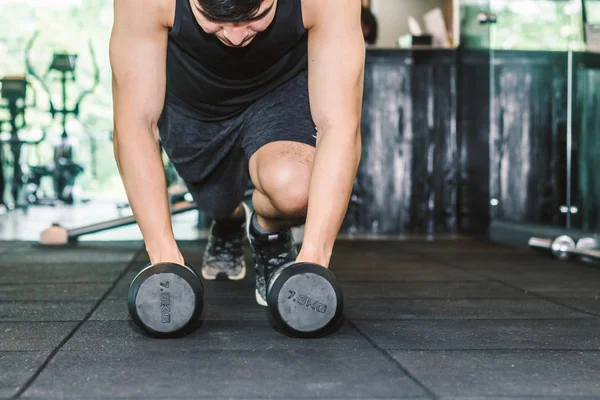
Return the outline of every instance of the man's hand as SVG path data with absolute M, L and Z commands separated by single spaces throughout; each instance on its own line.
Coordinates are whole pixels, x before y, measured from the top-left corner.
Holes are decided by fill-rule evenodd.
M 296 263 L 313 263 L 328 268 L 330 263 L 331 253 L 327 253 L 321 248 L 303 244 L 300 252 L 296 260 Z
M 183 256 L 177 247 L 169 249 L 164 249 L 161 251 L 152 253 L 149 253 L 150 263 L 154 265 L 160 263 L 174 263 L 180 265 L 185 265 L 185 261 Z

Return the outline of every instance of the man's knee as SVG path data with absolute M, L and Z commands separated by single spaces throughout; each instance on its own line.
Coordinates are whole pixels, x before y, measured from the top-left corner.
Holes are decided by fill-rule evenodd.
M 308 206 L 308 197 L 310 177 L 310 169 L 305 165 L 301 165 L 294 163 L 285 163 L 282 165 L 275 165 L 281 163 L 277 163 L 269 166 L 267 171 L 261 171 L 260 176 L 260 186 L 264 195 L 268 197 L 274 207 L 281 213 L 292 218 L 305 218 Z

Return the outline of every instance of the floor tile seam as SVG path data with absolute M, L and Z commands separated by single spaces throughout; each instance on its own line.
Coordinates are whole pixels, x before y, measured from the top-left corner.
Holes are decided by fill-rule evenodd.
M 579 353 L 600 354 L 600 347 L 596 348 L 506 348 L 459 348 L 461 349 L 451 348 L 446 349 L 440 348 L 391 348 L 379 346 L 384 352 L 411 352 L 434 353 L 493 353 L 504 354 L 525 352 L 530 353 Z M 231 348 L 215 346 L 211 348 L 196 349 L 207 354 L 212 353 L 220 353 L 234 352 L 238 354 L 270 354 L 274 351 L 279 352 L 284 352 L 288 351 L 293 352 L 301 351 L 307 353 L 320 353 L 324 350 L 306 348 L 300 349 L 277 347 L 267 350 L 244 348 Z M 50 350 L 22 350 L 0 351 L 0 355 L 3 353 L 40 353 L 49 352 Z M 89 349 L 60 349 L 59 354 L 90 353 Z M 189 350 L 181 349 L 170 349 L 169 351 L 175 354 L 190 352 Z M 150 354 L 159 353 L 164 350 L 158 349 L 146 349 Z M 123 353 L 114 356 L 123 357 Z M 398 364 L 397 359 L 393 363 Z
M 52 350 L 0 350 L 0 355 L 4 353 L 47 353 L 51 351 Z
M 551 298 L 553 299 L 552 301 L 564 307 L 571 308 L 575 310 L 579 310 L 579 312 L 587 314 L 593 316 L 597 318 L 600 318 L 600 312 L 598 313 L 592 311 L 588 311 L 581 309 L 580 308 L 576 306 L 572 306 L 562 302 L 562 301 L 566 299 L 561 298 L 557 299 L 555 298 Z M 570 298 L 566 300 L 585 300 L 586 299 L 576 298 Z
M 556 300 L 560 300 L 564 299 L 569 300 L 596 300 L 600 301 L 600 286 L 598 289 L 594 289 L 595 293 L 583 293 L 577 297 L 573 297 L 572 293 L 565 293 L 564 297 L 560 293 L 556 293 L 553 289 L 532 289 L 534 290 L 526 289 L 528 293 L 534 292 L 538 295 L 545 296 L 544 292 L 554 292 L 547 295 L 551 299 Z M 566 289 L 568 290 L 576 291 L 580 289 Z
M 46 299 L 34 300 L 26 299 L 4 300 L 0 299 L 0 304 L 5 303 L 25 303 L 29 304 L 29 303 L 33 304 L 38 303 L 42 304 L 47 303 L 93 303 L 97 301 L 101 296 L 97 296 L 96 298 L 68 298 Z
M 553 321 L 593 321 L 599 319 L 598 317 L 567 317 L 559 318 L 555 317 L 549 318 L 530 318 L 526 317 L 518 318 L 467 318 L 442 318 L 352 318 L 353 321 L 362 322 L 379 322 L 396 321 L 411 322 L 415 321 L 419 322 L 428 321 L 484 321 L 488 322 L 493 321 Z M 42 320 L 38 319 L 4 320 L 0 319 L 0 323 L 71 323 L 80 321 L 80 319 L 67 320 Z M 218 322 L 245 322 L 262 321 L 262 319 L 217 319 L 205 318 L 205 321 Z M 112 321 L 130 321 L 127 317 L 120 318 L 102 319 L 90 318 L 91 321 L 101 321 L 105 322 Z
M 41 319 L 37 320 L 6 320 L 0 319 L 0 324 L 5 323 L 14 323 L 12 324 L 19 323 L 44 323 L 48 324 L 57 323 L 63 324 L 64 323 L 75 323 L 81 321 L 81 317 L 76 319 L 68 320 L 45 320 Z
M 593 321 L 598 319 L 598 317 L 588 316 L 586 317 L 564 317 L 532 318 L 528 317 L 518 318 L 450 318 L 352 318 L 353 321 L 368 322 L 402 321 L 454 321 L 452 320 L 461 321 L 575 321 L 573 320 L 582 321 Z
M 209 400 L 236 400 L 259 399 L 284 400 L 321 400 L 325 399 L 330 400 L 345 400 L 360 399 L 362 398 L 345 396 L 343 397 L 322 397 L 292 397 L 288 396 L 284 397 L 272 397 L 232 396 L 228 396 L 222 397 L 210 395 L 211 396 L 201 396 L 196 395 L 192 396 L 170 396 L 167 398 L 173 400 L 184 399 L 188 400 L 192 399 Z M 427 400 L 428 397 L 419 396 L 393 397 L 388 396 L 382 397 L 367 396 L 368 400 Z M 154 397 L 150 396 L 136 397 L 129 397 L 111 396 L 110 398 L 114 400 L 124 399 L 139 400 L 137 399 L 160 400 L 164 400 L 166 397 Z M 107 397 L 86 397 L 78 396 L 73 398 L 84 400 L 105 400 Z M 27 397 L 27 399 L 42 399 L 42 397 Z M 65 399 L 69 399 L 72 397 L 60 397 Z
M 577 395 L 573 396 L 555 395 L 520 395 L 499 395 L 497 396 L 446 396 L 440 397 L 440 400 L 467 399 L 489 399 L 491 400 L 500 398 L 505 399 L 573 399 L 597 399 L 597 397 L 588 395 Z M 237 400 L 258 399 L 287 400 L 321 400 L 324 398 L 328 400 L 344 400 L 361 399 L 357 397 L 300 397 L 251 397 L 245 396 L 241 397 L 233 396 L 220 397 L 210 396 L 195 396 L 180 397 L 176 396 L 168 398 L 174 400 L 182 399 L 219 400 Z M 371 400 L 424 400 L 429 398 L 420 396 L 394 397 L 387 396 L 385 397 L 366 397 Z M 111 399 L 118 400 L 122 399 L 139 400 L 143 399 L 154 400 L 163 400 L 165 397 L 151 397 L 147 396 L 139 397 L 125 397 L 111 396 Z M 86 400 L 105 400 L 107 397 L 84 397 L 78 396 L 77 399 Z M 44 397 L 28 397 L 28 399 L 36 400 L 39 399 L 47 399 Z M 69 397 L 64 398 L 69 399 Z
M 473 281 L 474 280 L 469 280 L 456 279 L 451 281 L 458 284 L 463 284 L 477 282 L 482 282 L 481 280 Z M 433 283 L 444 282 L 446 281 L 442 281 L 435 279 L 437 280 L 417 280 L 413 282 L 426 283 Z M 381 281 L 368 281 L 364 283 L 390 283 L 390 281 L 388 280 L 383 280 Z M 414 281 L 410 281 L 408 282 L 412 282 Z
M 586 315 L 590 316 L 594 318 L 600 318 L 600 313 L 596 313 L 584 310 L 578 307 L 562 303 L 555 298 L 538 293 L 534 290 L 527 290 L 527 292 L 536 297 L 540 299 L 559 306 L 573 310 Z M 500 280 L 497 280 L 498 283 L 502 283 L 508 287 L 518 288 L 518 287 Z
M 13 282 L 5 282 L 7 281 L 0 282 L 0 286 L 35 285 L 68 285 L 91 284 L 102 284 L 109 285 L 114 281 L 110 280 L 110 281 L 97 282 L 97 281 L 92 282 L 82 281 L 73 281 L 69 282 L 65 281 L 39 281 L 27 282 L 23 281 Z
M 15 249 L 19 249 L 27 247 L 32 247 L 43 250 L 76 250 L 86 246 L 84 241 L 71 244 L 55 246 L 44 245 L 32 240 L 33 241 L 17 241 L 21 245 Z M 123 260 L 103 261 L 96 261 L 91 264 L 114 264 L 120 262 L 125 262 L 125 265 L 129 265 L 130 262 L 138 260 L 141 255 L 140 252 L 144 249 L 143 240 L 140 245 L 128 250 L 122 250 L 123 254 Z M 14 250 L 14 248 L 8 248 L 0 250 L 0 256 L 10 250 Z M 47 264 L 63 265 L 65 262 L 54 261 L 54 262 L 51 261 Z M 99 252 L 109 250 L 100 248 L 98 249 L 89 249 L 92 250 L 96 250 Z M 67 262 L 81 262 L 79 261 L 69 260 Z M 31 263 L 35 265 L 35 262 Z
M 500 394 L 498 395 L 474 396 L 451 396 L 443 397 L 439 400 L 468 400 L 472 399 L 477 400 L 490 400 L 505 399 L 509 400 L 512 399 L 521 400 L 525 399 L 530 400 L 543 399 L 560 400 L 564 399 L 569 400 L 585 399 L 586 400 L 598 400 L 600 397 L 596 395 L 577 395 L 573 396 L 565 395 L 512 395 L 508 396 Z
M 41 321 L 37 320 L 31 321 L 21 320 L 17 320 L 19 321 L 0 321 L 0 324 L 4 323 L 7 324 L 54 324 L 52 323 L 61 324 L 73 324 L 73 321 Z
M 53 260 L 41 259 L 37 260 L 35 259 L 7 260 L 0 264 L 0 268 L 17 267 L 23 266 L 26 267 L 34 267 L 42 263 L 45 265 L 56 267 L 57 266 L 63 266 L 67 264 L 84 264 L 93 267 L 101 267 L 119 264 L 123 264 L 127 265 L 130 261 L 129 258 L 125 258 L 120 259 L 100 261 L 94 261 L 98 258 L 91 259 L 75 260 L 71 259 L 67 260 Z
M 30 377 L 11 398 L 19 398 L 26 390 L 30 388 L 33 383 L 45 369 L 60 350 L 73 336 L 87 320 L 89 320 L 94 313 L 100 306 L 105 298 L 107 297 L 110 292 L 129 271 L 135 264 L 137 259 L 143 251 L 144 247 L 140 247 L 137 252 L 133 255 L 128 263 L 105 293 L 96 303 L 92 308 L 71 330 L 59 343 L 52 351 L 44 361 L 41 366 L 37 368 L 35 372 Z
M 466 272 L 472 275 L 477 276 L 481 278 L 487 278 L 487 277 L 480 274 L 478 274 L 472 273 L 472 270 L 464 267 L 458 267 L 454 265 L 452 260 L 444 259 L 437 259 L 432 257 L 426 253 L 420 256 L 424 259 L 428 261 L 435 262 L 445 267 L 448 267 L 455 270 L 463 272 Z M 407 251 L 411 252 L 411 250 Z
M 455 298 L 437 297 L 354 297 L 346 295 L 343 297 L 347 300 L 356 301 L 362 301 L 366 300 L 373 301 L 399 300 L 406 301 L 444 301 L 449 302 L 470 300 L 481 301 L 479 300 L 497 301 L 495 300 L 504 301 L 512 300 L 516 301 L 520 300 L 533 301 L 539 299 L 529 299 L 521 297 L 459 297 Z M 224 295 L 206 295 L 205 299 L 224 300 L 222 299 L 243 300 L 250 297 L 240 295 L 236 297 Z M 42 301 L 46 301 L 50 302 L 57 301 L 94 301 L 92 300 L 80 299 L 57 300 L 39 300 Z M 109 296 L 106 300 L 118 300 L 122 297 L 113 297 Z M 15 301 L 21 301 L 23 300 L 13 300 Z M 14 301 L 12 300 L 5 300 L 7 301 Z M 0 300 L 2 303 L 4 300 Z
M 426 301 L 430 300 L 433 301 L 448 301 L 479 300 L 487 300 L 491 301 L 500 300 L 526 300 L 531 301 L 535 299 L 528 299 L 526 294 L 522 294 L 524 295 L 509 297 L 479 297 L 475 296 L 471 297 L 352 297 L 345 294 L 345 299 L 354 300 L 392 300 L 421 301 L 425 300 Z
M 367 318 L 352 318 L 352 320 L 359 322 L 416 322 L 439 321 L 484 321 L 488 322 L 503 321 L 514 321 L 518 322 L 527 321 L 536 321 L 540 322 L 553 321 L 594 321 L 600 319 L 597 317 L 587 317 L 583 318 L 579 317 L 547 318 L 530 318 L 526 317 L 518 318 L 474 318 L 470 317 L 468 318 L 375 318 L 371 319 Z M 238 319 L 233 318 L 229 319 L 218 319 L 205 317 L 203 321 L 216 322 L 251 322 L 262 321 L 262 318 Z M 74 322 L 66 320 L 57 321 L 27 320 L 8 320 L 4 321 L 0 320 L 0 322 L 26 322 L 30 323 L 35 322 Z M 89 319 L 92 321 L 101 321 L 105 322 L 112 321 L 129 321 L 129 318 L 125 316 L 121 318 L 101 319 L 97 317 Z M 345 318 L 351 318 L 347 316 Z
M 82 300 L 74 299 L 55 299 L 57 300 L 51 299 L 16 299 L 6 300 L 0 299 L 0 304 L 5 303 L 5 304 L 18 303 L 35 304 L 42 303 L 94 303 L 102 296 L 98 296 L 94 299 L 80 299 Z
M 84 257 L 73 257 L 66 255 L 63 251 L 73 250 L 82 251 L 86 251 L 86 249 L 76 247 L 79 245 L 75 244 L 66 247 L 61 245 L 57 246 L 49 245 L 27 245 L 19 246 L 17 249 L 28 250 L 27 253 L 14 254 L 15 259 L 10 259 L 5 263 L 15 263 L 29 266 L 38 264 L 40 262 L 50 265 L 63 265 L 73 263 L 83 263 L 91 265 L 105 265 L 119 263 L 119 262 L 127 264 L 132 256 L 135 256 L 138 250 L 133 250 L 123 254 L 118 257 L 111 258 L 110 256 L 105 257 L 101 254 L 111 250 L 108 249 L 96 252 L 90 251 L 88 255 Z M 33 250 L 44 252 L 44 257 L 37 253 L 32 253 Z M 63 260 L 61 257 L 65 257 Z
M 454 283 L 459 281 L 452 279 L 425 280 L 417 279 L 410 279 L 392 280 L 388 279 L 384 280 L 370 280 L 366 281 L 363 279 L 348 279 L 338 275 L 338 279 L 342 284 L 347 283 L 354 283 L 358 282 L 363 283 L 389 283 L 406 282 L 410 283 L 414 282 L 423 283 Z M 491 280 L 480 277 L 475 277 L 478 279 L 466 280 L 460 280 L 460 282 L 491 282 Z
M 347 323 L 366 341 L 378 352 L 384 356 L 387 359 L 397 366 L 399 370 L 422 390 L 426 394 L 428 399 L 434 400 L 438 400 L 439 398 L 431 389 L 422 382 L 415 376 L 403 365 L 396 359 L 387 351 L 383 348 L 376 344 L 374 340 L 364 332 L 350 319 L 346 319 Z
M 446 396 L 441 398 L 440 400 L 452 400 L 456 399 L 463 400 L 467 400 L 471 399 L 482 400 L 512 399 L 516 399 L 520 400 L 525 399 L 529 400 L 542 399 L 565 399 L 569 400 L 586 399 L 590 399 L 596 400 L 600 398 L 598 395 L 556 395 L 552 394 L 548 395 L 530 395 L 526 394 L 522 395 L 515 394 L 506 396 L 508 395 L 496 394 L 498 395 L 472 396 Z
M 454 265 L 452 261 L 444 263 L 455 269 L 461 270 L 483 278 L 491 282 L 495 282 L 512 289 L 523 290 L 527 290 L 511 284 L 500 279 L 492 277 L 483 273 L 477 273 L 460 266 Z M 599 317 L 600 315 L 588 312 L 579 308 L 558 303 L 552 300 L 552 298 L 541 294 L 530 291 L 527 292 L 530 293 L 534 296 L 538 298 L 563 307 L 571 309 L 575 311 L 595 317 Z
M 592 348 L 581 348 L 577 349 L 569 348 L 462 348 L 458 349 L 454 348 L 444 349 L 437 348 L 433 349 L 421 348 L 389 348 L 385 347 L 385 351 L 412 352 L 428 352 L 432 353 L 457 352 L 485 352 L 504 353 L 527 352 L 547 352 L 584 353 L 600 353 L 600 346 L 596 349 Z
M 3 249 L 0 249 L 0 255 L 5 255 L 5 254 L 15 250 L 19 250 L 28 246 L 30 245 L 28 243 L 24 243 L 20 241 L 0 241 L 0 243 L 9 242 L 14 243 L 18 243 L 13 246 L 7 247 Z
M 186 343 L 187 348 L 169 347 L 168 349 L 169 353 L 178 355 L 185 354 L 195 354 L 199 352 L 206 354 L 220 354 L 232 352 L 243 355 L 263 355 L 277 353 L 302 353 L 310 356 L 323 354 L 325 352 L 339 352 L 342 347 L 329 346 L 326 350 L 315 347 L 290 347 L 289 345 L 283 344 L 268 349 L 245 347 L 227 347 L 227 345 L 217 345 L 210 347 L 201 341 L 195 341 L 190 343 Z M 92 353 L 89 348 L 73 348 L 60 349 L 59 354 L 66 354 L 83 353 L 87 354 Z M 104 356 L 122 358 L 129 353 L 106 353 L 102 347 L 99 355 Z M 144 349 L 149 354 L 160 353 L 164 353 L 164 348 L 155 347 L 151 348 L 149 347 Z M 359 347 L 355 347 L 359 350 L 372 349 L 372 344 L 367 342 Z M 122 345 L 125 347 L 134 348 L 134 346 L 128 345 Z M 36 350 L 27 350 L 30 352 L 36 352 Z M 100 339 L 98 336 L 93 339 Z M 109 347 L 108 342 L 105 346 Z M 363 338 L 355 338 L 358 340 Z M 87 337 L 86 340 L 91 340 Z
M 57 282 L 59 283 L 51 282 L 34 281 L 30 282 L 13 282 L 15 283 L 7 282 L 0 282 L 0 287 L 5 286 L 24 286 L 28 285 L 33 286 L 59 285 L 105 285 L 107 286 L 113 283 L 112 279 L 111 281 L 100 281 L 78 282 Z

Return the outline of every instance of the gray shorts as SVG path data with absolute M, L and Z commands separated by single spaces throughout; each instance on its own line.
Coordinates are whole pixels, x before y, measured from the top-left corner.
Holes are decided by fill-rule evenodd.
M 216 122 L 207 122 L 184 115 L 171 106 L 166 105 L 158 123 L 161 144 L 180 176 L 186 184 L 200 210 L 211 218 L 223 218 L 232 214 L 242 201 L 249 182 L 248 166 L 250 157 L 263 146 L 269 143 L 279 141 L 291 141 L 316 146 L 316 131 L 309 107 L 307 72 L 292 79 L 256 102 L 240 114 L 230 119 Z

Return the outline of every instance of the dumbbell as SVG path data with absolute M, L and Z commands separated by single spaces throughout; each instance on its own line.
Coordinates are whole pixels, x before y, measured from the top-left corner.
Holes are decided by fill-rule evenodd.
M 531 248 L 545 251 L 550 250 L 551 254 L 560 260 L 565 261 L 569 260 L 576 255 L 579 259 L 585 262 L 592 262 L 600 260 L 600 253 L 597 240 L 592 238 L 582 238 L 575 243 L 574 239 L 568 236 L 564 235 L 554 239 L 530 238 L 528 243 Z
M 558 237 L 554 239 L 547 239 L 537 238 L 533 237 L 529 239 L 528 244 L 532 249 L 545 251 L 550 250 L 551 254 L 560 260 L 566 261 L 570 259 L 571 255 L 570 250 L 575 249 L 576 245 L 574 239 L 568 236 L 564 235 Z
M 279 331 L 291 337 L 308 338 L 313 338 L 325 336 L 335 331 L 341 324 L 343 316 L 343 297 L 342 290 L 334 274 L 328 269 L 316 264 L 306 263 L 291 263 L 277 269 L 269 280 L 267 287 L 267 299 L 269 315 L 272 325 Z
M 141 270 L 131 283 L 128 295 L 128 310 L 134 323 L 151 337 L 173 338 L 183 336 L 192 332 L 198 328 L 204 302 L 204 289 L 200 278 L 193 268 L 170 263 L 159 263 L 161 264 L 149 265 Z

